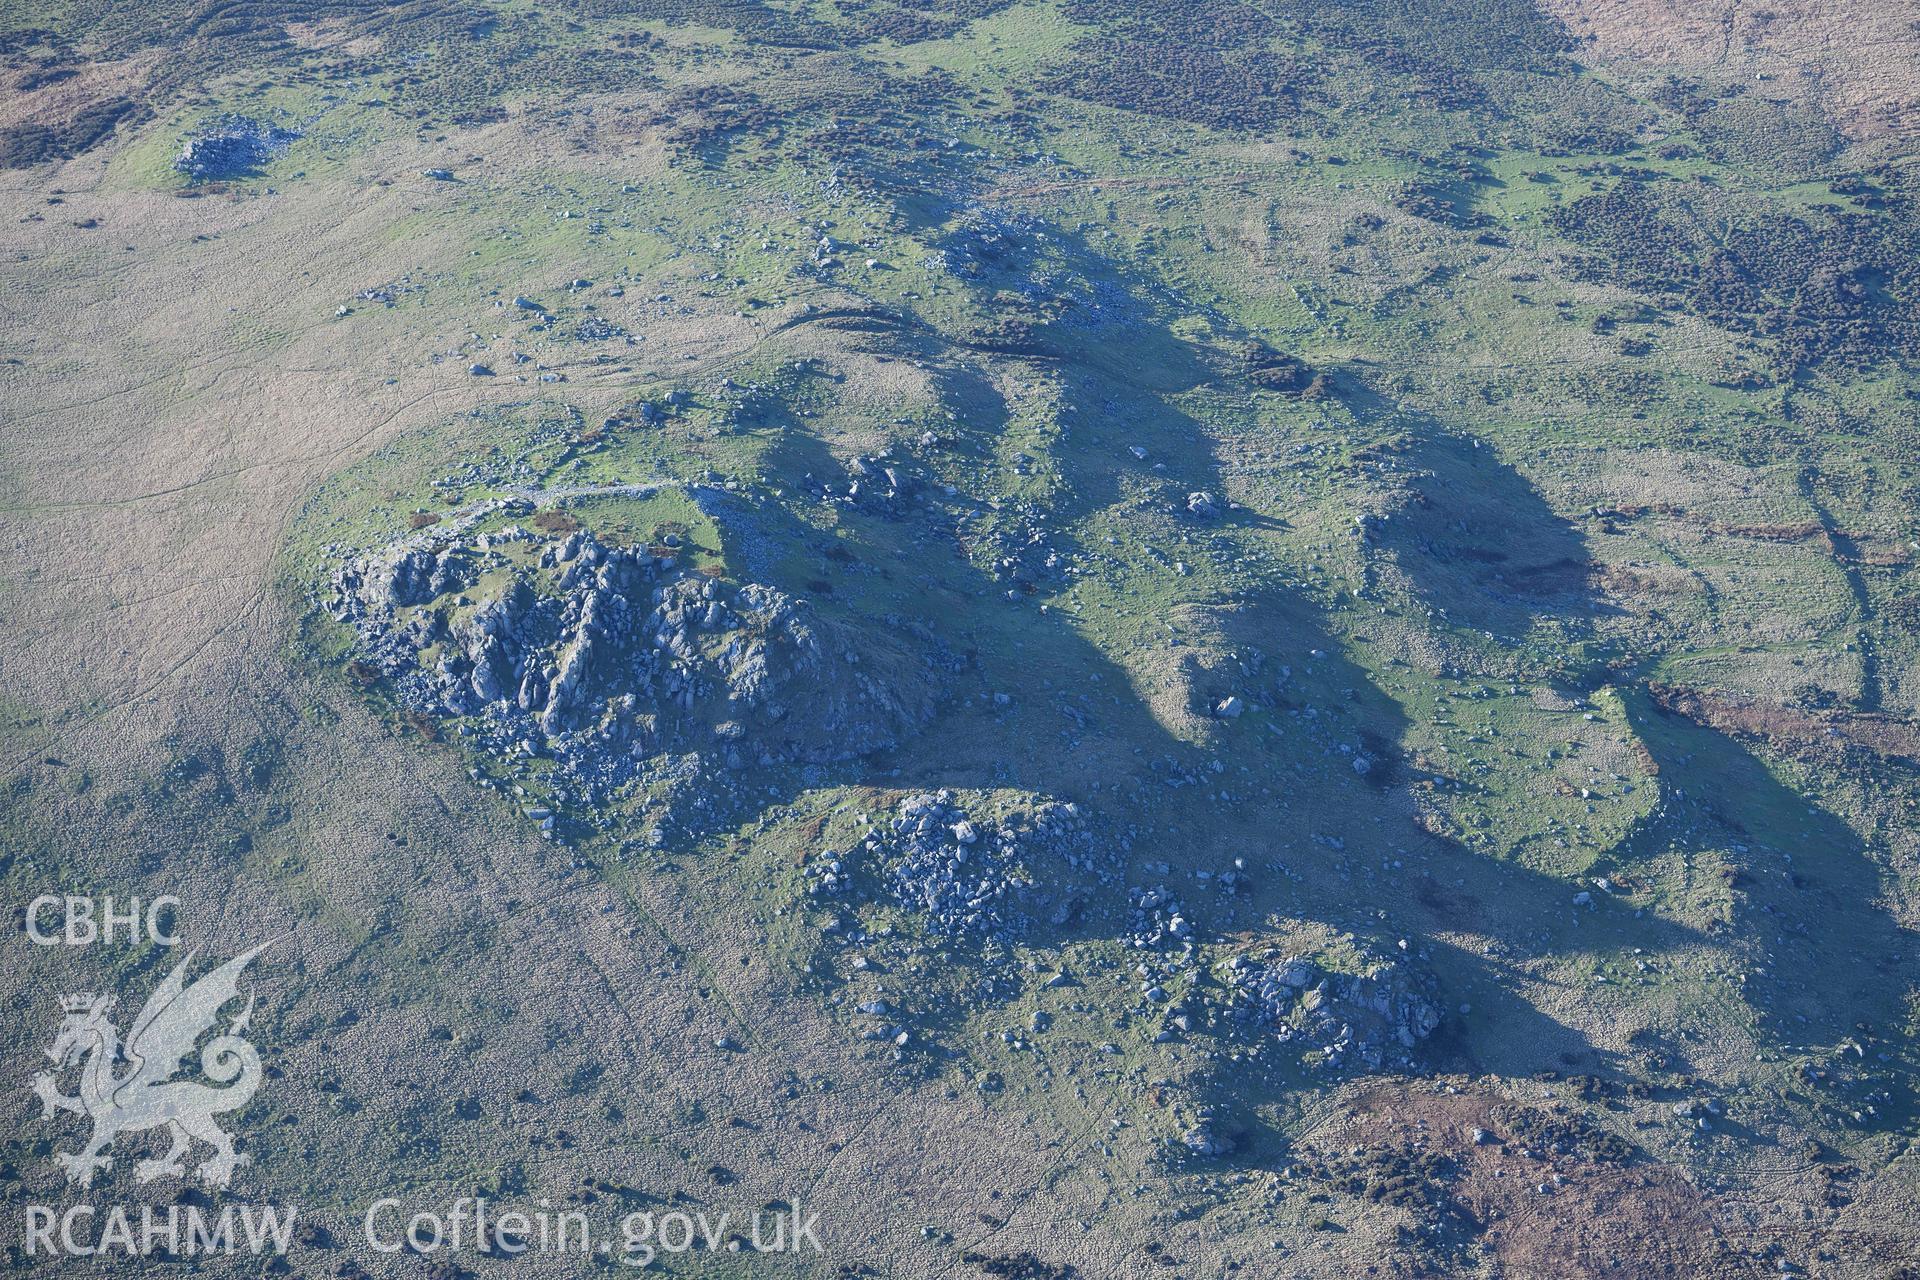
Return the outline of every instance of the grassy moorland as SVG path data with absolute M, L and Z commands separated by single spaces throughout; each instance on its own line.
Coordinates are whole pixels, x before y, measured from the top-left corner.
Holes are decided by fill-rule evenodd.
M 1894 1274 L 1912 1251 L 1916 685 L 1916 184 L 1898 135 L 1864 131 L 1800 84 L 1607 54 L 1532 6 L 1340 1 L 1286 16 L 1238 3 L 464 3 L 189 6 L 0 9 L 12 102 L 0 126 L 11 226 L 0 517 L 14 549 L 0 586 L 6 892 L 178 893 L 194 943 L 226 955 L 256 931 L 298 943 L 261 981 L 255 1038 L 281 1074 L 242 1117 L 249 1197 L 292 1199 L 331 1227 L 290 1259 L 300 1274 L 414 1274 L 358 1247 L 352 1208 L 375 1196 L 544 1198 L 610 1221 L 631 1208 L 803 1201 L 827 1223 L 818 1275 L 1501 1274 Z M 10 1040 L 41 1043 L 47 991 L 161 977 L 158 948 L 98 960 L 21 945 L 6 1005 Z M 0 1193 L 26 1203 L 62 1193 L 24 1089 Z M 182 147 L 239 131 L 272 144 L 184 173 Z M 485 617 L 510 618 L 497 697 L 478 693 Z M 675 1274 L 759 1274 L 725 1247 L 662 1261 Z M 1311 972 L 1276 1012 L 1249 993 L 1292 962 Z M 898 822 L 923 793 L 949 793 L 927 833 Z M 430 583 L 395 568 L 420 548 L 449 567 Z

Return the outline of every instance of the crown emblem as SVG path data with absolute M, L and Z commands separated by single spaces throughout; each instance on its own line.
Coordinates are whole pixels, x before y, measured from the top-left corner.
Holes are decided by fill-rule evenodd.
M 64 1011 L 71 1013 L 79 1013 L 88 1011 L 93 1005 L 95 998 L 92 993 L 76 993 L 61 996 L 61 1004 Z

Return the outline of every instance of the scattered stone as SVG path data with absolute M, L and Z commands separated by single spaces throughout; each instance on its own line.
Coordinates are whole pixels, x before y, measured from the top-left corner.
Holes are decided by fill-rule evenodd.
M 1134 887 L 1128 892 L 1129 918 L 1126 940 L 1136 949 L 1150 949 L 1164 945 L 1170 940 L 1182 941 L 1185 947 L 1191 949 L 1190 925 L 1183 914 L 1181 903 L 1173 896 L 1164 884 L 1149 888 Z
M 1272 955 L 1259 961 L 1240 953 L 1220 967 L 1221 980 L 1234 991 L 1233 1016 L 1273 1033 L 1280 1041 L 1299 1044 L 1313 1065 L 1367 1072 L 1412 1065 L 1412 1051 L 1438 1028 L 1443 1017 L 1433 978 L 1406 956 L 1382 957 L 1357 943 L 1315 954 Z
M 1054 900 L 1050 923 L 1065 924 L 1076 907 L 1071 896 L 1056 900 L 1037 884 L 1032 867 L 1047 861 L 1063 861 L 1070 868 L 1093 867 L 1095 842 L 1076 805 L 1046 802 L 1030 810 L 1017 810 L 993 822 L 963 811 L 952 791 L 905 797 L 891 819 L 866 835 L 857 852 L 873 865 L 894 901 L 922 915 L 930 933 L 1011 939 L 1029 930 L 1035 913 Z M 811 865 L 817 865 L 814 893 L 843 892 L 850 882 L 846 856 L 829 852 Z

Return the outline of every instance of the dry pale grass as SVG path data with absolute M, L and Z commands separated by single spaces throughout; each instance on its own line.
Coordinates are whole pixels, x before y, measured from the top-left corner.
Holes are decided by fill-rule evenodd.
M 1920 133 L 1920 34 L 1911 5 L 1901 0 L 1781 0 L 1763 5 L 1737 0 L 1540 0 L 1540 5 L 1605 58 L 1626 58 L 1699 70 L 1718 70 L 1749 80 L 1767 76 L 1769 94 L 1809 94 L 1824 106 L 1844 132 L 1856 138 Z
M 0 129 L 26 124 L 58 126 L 72 122 L 83 110 L 115 97 L 139 97 L 161 59 L 157 51 L 149 51 L 121 59 L 78 63 L 66 68 L 74 73 L 63 78 L 50 78 L 38 70 L 12 73 L 0 98 Z M 29 89 L 21 86 L 34 81 L 44 81 Z
M 399 435 L 480 405 L 526 394 L 512 382 L 469 378 L 464 361 L 430 359 L 466 340 L 485 301 L 450 282 L 404 315 L 368 309 L 343 322 L 333 312 L 357 290 L 401 277 L 447 281 L 471 245 L 460 219 L 429 216 L 462 197 L 458 188 L 414 178 L 423 169 L 472 152 L 489 157 L 484 180 L 511 189 L 549 156 L 537 122 L 522 117 L 439 144 L 405 138 L 376 144 L 332 177 L 296 183 L 271 196 L 176 199 L 170 192 L 127 188 L 98 155 L 5 176 L 0 196 L 16 208 L 45 208 L 50 192 L 62 192 L 58 216 L 0 226 L 10 277 L 1 383 L 8 429 L 0 440 L 0 521 L 11 569 L 0 589 L 0 660 L 11 696 L 30 708 L 83 708 L 92 732 L 62 746 L 71 753 L 141 751 L 172 730 L 187 703 L 227 697 L 234 682 L 275 672 L 286 623 L 269 592 L 273 560 L 293 511 L 320 481 Z M 744 322 L 714 315 L 652 338 L 655 358 L 691 369 L 741 353 L 754 339 Z M 575 159 L 578 168 L 644 180 L 659 159 L 641 140 L 612 154 Z M 539 284 L 587 264 L 545 263 Z M 388 228 L 411 216 L 420 229 L 398 238 Z

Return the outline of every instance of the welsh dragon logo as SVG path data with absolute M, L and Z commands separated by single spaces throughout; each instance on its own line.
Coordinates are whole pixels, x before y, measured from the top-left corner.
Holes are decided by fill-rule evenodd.
M 33 1086 L 44 1105 L 43 1119 L 62 1109 L 92 1119 L 94 1132 L 82 1151 L 53 1155 L 72 1183 L 88 1188 L 97 1170 L 111 1169 L 113 1157 L 103 1154 L 120 1134 L 164 1127 L 170 1131 L 172 1148 L 162 1157 L 138 1161 L 133 1171 L 138 1182 L 186 1174 L 184 1159 L 196 1139 L 214 1150 L 195 1172 L 207 1185 L 225 1189 L 235 1170 L 250 1158 L 235 1152 L 231 1137 L 214 1118 L 244 1106 L 261 1085 L 262 1069 L 256 1049 L 242 1036 L 252 1016 L 253 998 L 225 1032 L 209 1040 L 199 1055 L 200 1070 L 220 1088 L 191 1079 L 172 1080 L 203 1034 L 215 1026 L 221 1009 L 237 997 L 240 975 L 269 942 L 241 954 L 189 985 L 185 976 L 194 956 L 189 954 L 153 992 L 133 1022 L 124 1044 L 109 1016 L 116 999 L 88 993 L 61 997 L 65 1017 L 48 1055 L 57 1071 L 37 1073 Z M 78 1096 L 59 1093 L 56 1076 L 79 1064 L 81 1071 Z

